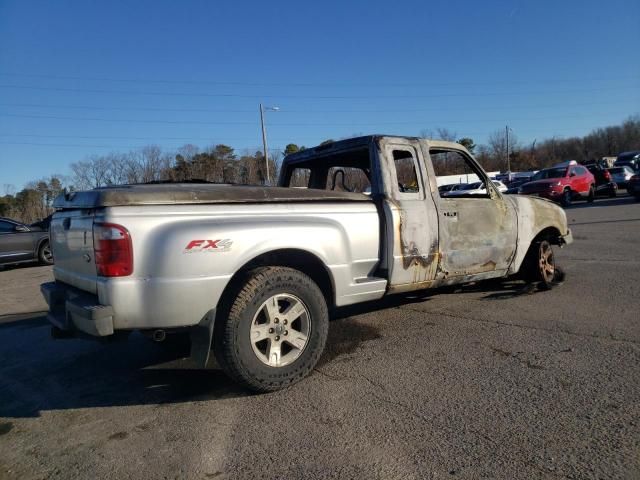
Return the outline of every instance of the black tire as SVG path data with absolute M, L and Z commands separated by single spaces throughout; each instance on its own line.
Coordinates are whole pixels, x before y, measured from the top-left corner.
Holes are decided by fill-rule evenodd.
M 38 252 L 38 259 L 41 264 L 46 265 L 52 265 L 54 262 L 53 256 L 49 240 L 44 240 L 40 246 Z
M 553 285 L 557 268 L 555 264 L 555 259 L 552 247 L 548 240 L 538 240 L 533 242 L 528 251 L 523 264 L 523 275 L 525 279 L 531 282 L 537 282 L 542 289 L 550 289 Z
M 227 375 L 245 387 L 256 392 L 268 392 L 288 387 L 308 375 L 317 363 L 324 349 L 328 331 L 328 312 L 326 300 L 321 290 L 311 278 L 297 270 L 284 267 L 262 267 L 250 272 L 228 308 L 222 308 L 214 330 L 214 353 L 219 364 Z M 292 298 L 305 308 L 304 313 L 292 320 L 288 328 L 292 329 L 293 335 L 286 337 L 286 320 L 280 320 L 279 326 L 277 316 L 286 317 L 287 298 Z M 259 343 L 250 338 L 256 328 L 272 325 L 280 329 L 274 333 L 272 328 L 268 328 L 270 337 L 263 341 L 268 342 L 264 356 L 259 355 Z M 304 322 L 306 326 L 306 342 L 302 348 L 297 349 L 287 342 L 295 336 L 294 322 Z M 272 345 L 278 348 L 278 361 L 283 360 L 288 356 L 283 352 L 286 346 L 297 355 L 290 363 L 275 367 L 264 362 L 271 362 Z M 265 312 L 266 304 L 275 298 L 277 313 L 273 324 Z M 280 305 L 280 298 L 285 298 L 284 305 Z
M 589 203 L 593 203 L 595 199 L 595 190 L 593 186 L 592 185 L 589 189 L 589 192 L 587 198 L 587 202 Z
M 563 207 L 567 207 L 571 205 L 572 203 L 572 194 L 570 189 L 565 189 L 561 198 L 561 204 Z
M 617 189 L 612 187 L 609 191 L 609 197 L 612 198 L 616 198 L 617 194 Z

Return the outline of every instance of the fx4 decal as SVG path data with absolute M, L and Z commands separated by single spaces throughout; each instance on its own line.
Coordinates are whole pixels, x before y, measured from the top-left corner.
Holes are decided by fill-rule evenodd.
M 225 239 L 209 240 L 205 239 L 203 240 L 191 240 L 186 246 L 183 253 L 210 252 L 215 252 L 228 251 L 233 243 L 231 239 Z

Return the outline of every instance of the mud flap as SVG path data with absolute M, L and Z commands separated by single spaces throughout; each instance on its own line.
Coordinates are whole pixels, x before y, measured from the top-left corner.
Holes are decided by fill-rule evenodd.
M 211 352 L 213 332 L 216 310 L 212 308 L 197 326 L 192 327 L 190 332 L 191 348 L 190 355 L 193 361 L 195 361 L 200 368 L 206 368 Z

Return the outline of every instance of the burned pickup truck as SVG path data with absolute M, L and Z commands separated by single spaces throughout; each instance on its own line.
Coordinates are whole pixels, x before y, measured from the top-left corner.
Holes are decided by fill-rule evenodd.
M 544 199 L 502 195 L 469 153 L 460 144 L 394 136 L 368 136 L 329 143 L 285 157 L 277 187 L 194 184 L 127 185 L 66 194 L 56 200 L 50 235 L 55 260 L 54 281 L 40 287 L 50 307 L 49 317 L 55 336 L 75 335 L 106 337 L 138 329 L 162 340 L 169 332 L 190 332 L 192 357 L 204 367 L 212 351 L 226 374 L 254 391 L 269 391 L 288 386 L 307 375 L 319 359 L 327 339 L 329 312 L 336 307 L 377 300 L 387 295 L 518 274 L 547 286 L 554 280 L 555 266 L 552 245 L 562 246 L 572 241 L 563 209 Z M 477 175 L 487 188 L 482 194 L 440 197 L 435 176 L 453 171 Z

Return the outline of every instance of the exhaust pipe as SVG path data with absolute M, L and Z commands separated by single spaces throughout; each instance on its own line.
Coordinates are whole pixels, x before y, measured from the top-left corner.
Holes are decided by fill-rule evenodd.
M 153 341 L 158 342 L 158 343 L 163 342 L 166 338 L 166 331 L 160 329 L 158 330 L 153 331 L 152 336 Z

